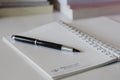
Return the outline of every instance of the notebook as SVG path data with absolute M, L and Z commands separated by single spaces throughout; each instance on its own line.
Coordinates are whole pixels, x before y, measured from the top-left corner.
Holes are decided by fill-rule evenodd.
M 110 43 L 105 43 L 97 39 L 92 36 L 88 35 L 86 32 L 82 31 L 82 26 L 81 28 L 79 24 L 79 27 L 74 27 L 70 25 L 60 21 L 54 21 L 56 22 L 49 23 L 39 27 L 26 32 L 18 33 L 18 35 L 19 35 L 36 38 L 42 40 L 58 43 L 73 47 L 80 50 L 81 51 L 80 53 L 76 53 L 64 51 L 57 50 L 40 46 L 36 46 L 19 42 L 15 41 L 12 38 L 11 40 L 11 36 L 3 37 L 3 41 L 8 45 L 14 50 L 16 51 L 16 55 L 17 54 L 20 56 L 27 62 L 37 71 L 43 76 L 49 80 L 56 80 L 71 76 L 76 74 L 80 73 L 97 68 L 120 60 L 120 53 L 119 49 L 120 47 L 114 48 L 108 45 Z M 107 21 L 107 24 L 111 25 L 112 28 L 117 27 L 117 29 L 120 25 L 120 23 L 114 22 L 113 23 L 110 19 L 106 18 L 102 17 L 104 18 L 93 19 L 93 23 L 95 20 L 96 22 L 91 25 L 97 26 L 96 24 L 103 20 L 103 23 Z M 83 20 L 82 23 L 86 24 L 91 22 L 91 20 Z M 106 27 L 106 25 L 105 24 L 101 24 L 104 32 L 104 27 Z M 92 27 L 91 26 L 90 24 L 88 28 Z M 97 32 L 93 34 L 97 34 Z M 80 25 L 83 26 L 83 24 Z M 119 30 L 118 33 L 120 33 Z M 117 36 L 115 37 L 120 37 L 118 36 Z

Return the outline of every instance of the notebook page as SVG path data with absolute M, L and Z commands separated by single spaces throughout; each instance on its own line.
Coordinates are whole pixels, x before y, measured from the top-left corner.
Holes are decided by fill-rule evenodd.
M 41 71 L 41 70 L 45 71 L 46 76 L 53 77 L 51 78 L 58 79 L 62 78 L 78 73 L 101 66 L 108 63 L 116 60 L 116 57 L 114 56 L 112 57 L 108 55 L 103 54 L 92 47 L 87 43 L 83 40 L 81 39 L 76 35 L 62 25 L 57 22 L 53 22 L 53 23 L 48 24 L 37 28 L 33 30 L 23 33 L 19 34 L 22 35 L 39 39 L 62 44 L 69 46 L 71 46 L 80 50 L 82 51 L 79 53 L 75 53 L 63 52 L 61 51 L 48 48 L 39 46 L 40 47 L 38 47 L 31 45 L 23 44 L 25 43 L 15 42 L 16 41 L 9 39 L 11 38 L 6 38 L 6 40 L 4 39 L 6 42 L 9 42 L 21 52 L 20 55 L 22 55 L 24 58 L 26 55 L 26 61 L 30 62 L 30 60 L 34 62 L 34 66 L 35 65 L 39 66 L 39 68 L 35 66 L 34 67 Z M 28 59 L 29 57 L 29 61 Z

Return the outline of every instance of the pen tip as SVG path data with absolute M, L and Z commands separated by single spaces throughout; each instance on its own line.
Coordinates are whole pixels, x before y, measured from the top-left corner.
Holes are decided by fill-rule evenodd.
M 79 50 L 75 49 L 73 49 L 73 52 L 81 52 Z

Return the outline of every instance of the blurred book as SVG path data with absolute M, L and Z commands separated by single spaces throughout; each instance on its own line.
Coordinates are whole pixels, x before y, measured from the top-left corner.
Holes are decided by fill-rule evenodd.
M 19 2 L 0 2 L 0 8 L 4 8 L 13 7 L 28 7 L 31 6 L 29 7 L 34 6 L 42 6 L 49 5 L 49 2 L 43 1 L 27 1 L 21 2 L 23 1 Z
M 100 3 L 107 2 L 120 1 L 118 0 L 58 0 L 59 3 L 65 5 L 73 5 L 86 4 L 90 4 L 93 3 L 91 4 L 96 3 Z
M 31 1 L 48 1 L 46 0 L 0 0 L 0 2 L 18 2 Z
M 57 9 L 59 9 L 62 14 L 70 19 L 75 20 L 75 19 L 86 18 L 96 17 L 100 16 L 104 16 L 118 14 L 120 13 L 120 0 L 51 0 L 56 8 Z M 56 5 L 57 3 L 57 7 Z
M 53 8 L 50 4 L 49 6 L 43 6 L 29 7 L 22 7 L 8 8 L 1 8 L 0 11 L 0 15 L 1 17 L 8 16 L 18 16 L 31 15 L 41 14 L 52 13 L 53 12 Z
M 8 0 L 3 1 L 1 0 L 0 3 L 0 17 L 2 17 L 6 16 L 4 17 L 8 16 L 6 17 L 11 16 L 17 16 L 32 15 L 43 14 L 52 13 L 53 11 L 53 6 L 51 5 L 50 4 L 47 0 L 20 0 L 22 1 L 18 0 L 12 0 L 8 1 Z
M 55 12 L 56 11 L 59 11 L 60 9 L 60 5 L 58 1 L 59 0 L 48 0 L 54 7 Z
M 64 15 L 73 20 L 76 19 L 84 18 L 88 18 L 102 16 L 107 16 L 111 15 L 120 14 L 120 1 L 118 2 L 110 2 L 102 3 L 88 4 L 73 5 L 61 5 L 60 8 L 60 12 Z

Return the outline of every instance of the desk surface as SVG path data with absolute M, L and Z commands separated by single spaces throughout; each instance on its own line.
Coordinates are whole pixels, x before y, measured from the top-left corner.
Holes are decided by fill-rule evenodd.
M 5 18 L 1 18 L 0 21 L 0 53 L 0 80 L 46 80 L 36 71 L 27 63 L 20 57 L 9 47 L 2 41 L 2 37 L 4 36 L 13 34 L 26 31 L 27 30 L 34 28 L 43 24 L 51 22 L 55 20 L 58 20 L 58 14 L 48 14 L 50 15 L 45 15 L 27 16 L 23 17 Z M 61 79 L 64 80 L 120 80 L 120 63 L 116 63 L 111 65 L 99 68 L 92 70 L 79 74 L 75 75 L 65 79 Z M 115 20 L 120 21 L 120 17 L 118 16 L 116 17 L 112 16 L 111 18 Z

